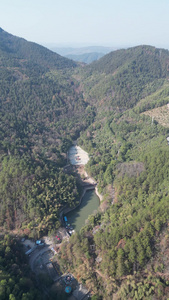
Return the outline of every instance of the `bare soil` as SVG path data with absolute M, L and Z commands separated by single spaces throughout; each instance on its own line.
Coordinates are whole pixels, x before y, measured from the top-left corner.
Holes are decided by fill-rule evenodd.
M 165 127 L 169 127 L 169 109 L 167 105 L 164 105 L 164 106 L 152 109 L 142 113 L 142 114 L 147 115 L 155 120 L 160 124 Z

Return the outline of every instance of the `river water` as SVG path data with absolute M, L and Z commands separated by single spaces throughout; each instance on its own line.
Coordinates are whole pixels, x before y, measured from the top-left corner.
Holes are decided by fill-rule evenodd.
M 89 215 L 91 215 L 94 211 L 98 209 L 100 202 L 100 201 L 97 195 L 96 194 L 94 189 L 92 190 L 87 190 L 85 194 L 80 205 L 77 208 L 70 212 L 66 214 L 66 215 L 68 219 L 68 223 L 70 223 L 76 231 L 78 231 L 85 225 L 85 221 L 87 220 Z
M 92 190 L 88 190 L 83 197 L 80 206 L 68 213 L 66 215 L 68 219 L 68 223 L 70 223 L 76 231 L 78 231 L 85 225 L 85 221 L 87 220 L 89 215 L 93 214 L 93 212 L 99 208 L 100 202 L 99 198 L 96 194 L 94 189 Z M 88 162 L 89 158 L 88 153 L 84 151 L 81 147 L 75 145 L 70 148 L 68 154 L 69 160 L 72 165 L 84 165 Z

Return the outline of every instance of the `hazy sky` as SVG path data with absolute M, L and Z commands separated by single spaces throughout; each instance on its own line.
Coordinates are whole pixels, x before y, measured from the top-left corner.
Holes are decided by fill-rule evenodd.
M 169 0 L 0 0 L 0 27 L 10 33 L 40 44 L 49 44 L 79 46 L 100 45 L 116 47 L 122 47 L 139 45 L 144 44 L 165 48 L 169 48 Z

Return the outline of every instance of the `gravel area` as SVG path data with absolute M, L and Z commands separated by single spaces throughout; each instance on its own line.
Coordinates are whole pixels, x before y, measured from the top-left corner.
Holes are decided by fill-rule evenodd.
M 88 160 L 89 162 L 89 157 L 87 152 L 84 151 L 81 147 L 77 146 L 72 146 L 69 150 L 68 155 L 70 162 L 73 165 L 83 165 L 87 164 Z

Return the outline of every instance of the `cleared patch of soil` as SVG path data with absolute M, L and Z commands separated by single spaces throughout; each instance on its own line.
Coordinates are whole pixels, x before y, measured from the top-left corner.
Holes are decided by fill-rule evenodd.
M 165 127 L 169 127 L 169 109 L 167 105 L 164 105 L 164 106 L 152 109 L 142 113 L 142 114 L 147 115 L 155 120 L 160 124 Z
M 127 174 L 130 177 L 139 175 L 140 173 L 144 171 L 144 164 L 141 162 L 123 162 L 125 163 L 120 163 L 117 165 L 118 175 L 119 177 L 123 177 Z
M 72 146 L 69 150 L 68 156 L 71 164 L 74 165 L 83 165 L 87 164 L 88 160 L 89 162 L 89 157 L 87 152 L 84 151 L 81 147 L 77 146 Z

